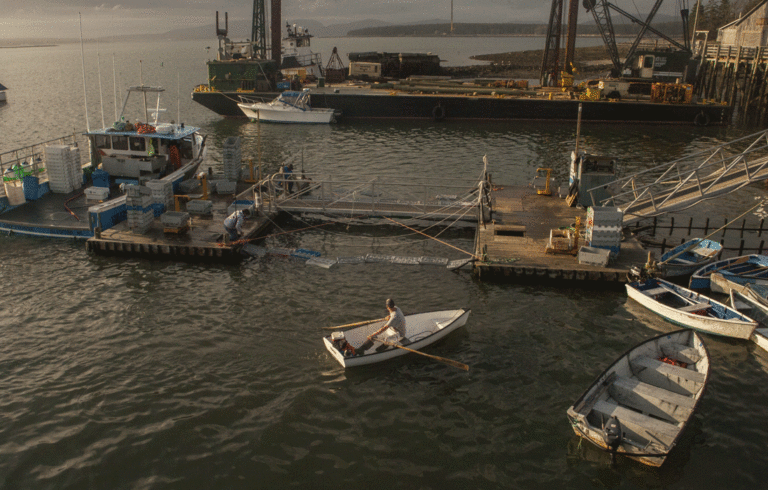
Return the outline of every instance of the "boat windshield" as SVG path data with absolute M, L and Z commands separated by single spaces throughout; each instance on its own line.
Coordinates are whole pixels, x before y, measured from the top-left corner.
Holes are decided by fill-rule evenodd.
M 309 92 L 286 91 L 279 95 L 275 102 L 277 103 L 281 103 L 298 108 L 303 109 L 309 109 Z

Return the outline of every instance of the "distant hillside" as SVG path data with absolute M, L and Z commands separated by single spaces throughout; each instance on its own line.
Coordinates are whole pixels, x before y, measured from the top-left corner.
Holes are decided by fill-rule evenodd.
M 545 36 L 549 27 L 545 24 L 508 23 L 498 24 L 453 23 L 453 35 L 462 36 Z M 399 37 L 404 36 L 423 37 L 447 35 L 451 33 L 451 27 L 450 23 L 393 25 L 350 30 L 346 35 L 353 37 Z M 682 36 L 682 27 L 680 22 L 665 22 L 663 23 L 655 23 L 652 27 L 669 36 Z M 635 35 L 639 30 L 638 25 L 614 23 L 614 28 L 616 35 Z M 600 35 L 595 23 L 578 24 L 578 35 Z
M 282 27 L 287 23 L 308 29 L 309 33 L 316 37 L 345 37 L 348 31 L 369 28 L 375 28 L 387 26 L 392 24 L 372 19 L 343 24 L 337 24 L 326 26 L 317 21 L 304 19 L 289 19 L 283 18 Z M 215 23 L 205 26 L 176 29 L 156 36 L 165 39 L 180 40 L 199 39 L 216 39 Z M 234 41 L 249 39 L 251 35 L 251 26 L 249 21 L 230 21 L 228 37 Z M 224 28 L 223 21 L 220 17 L 220 28 Z

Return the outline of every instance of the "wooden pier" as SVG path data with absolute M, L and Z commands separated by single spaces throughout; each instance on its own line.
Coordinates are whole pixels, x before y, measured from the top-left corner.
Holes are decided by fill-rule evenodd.
M 757 125 L 765 123 L 768 106 L 768 47 L 758 46 L 729 45 L 718 43 L 709 43 L 704 51 L 694 88 L 694 93 L 700 100 L 715 103 L 719 103 L 734 107 L 739 120 Z
M 214 211 L 209 215 L 190 215 L 190 224 L 187 228 L 179 230 L 170 230 L 164 227 L 159 217 L 155 219 L 147 233 L 141 234 L 132 232 L 126 222 L 122 222 L 107 230 L 97 233 L 86 241 L 86 251 L 101 255 L 112 255 L 174 260 L 193 261 L 235 262 L 243 258 L 240 251 L 242 245 L 253 239 L 263 236 L 271 227 L 277 213 L 266 213 L 262 211 L 246 220 L 243 228 L 244 238 L 234 243 L 227 243 L 223 222 L 228 214 L 228 207 L 233 201 L 233 195 L 210 195 Z
M 645 264 L 648 255 L 638 241 L 631 237 L 625 237 L 621 244 L 621 251 L 616 259 L 606 267 L 580 264 L 576 255 L 563 253 L 553 254 L 545 252 L 553 229 L 573 227 L 577 217 L 581 219 L 582 227 L 586 226 L 586 213 L 584 209 L 568 206 L 565 200 L 555 196 L 538 195 L 534 188 L 520 186 L 498 186 L 490 191 L 492 213 L 490 222 L 478 224 L 475 255 L 479 258 L 474 265 L 474 271 L 480 279 L 499 279 L 513 281 L 548 281 L 581 285 L 618 287 L 627 281 L 627 274 L 632 266 Z

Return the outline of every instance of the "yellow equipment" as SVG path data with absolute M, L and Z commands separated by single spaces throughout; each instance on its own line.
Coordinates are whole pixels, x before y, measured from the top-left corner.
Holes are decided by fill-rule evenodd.
M 537 195 L 545 195 L 549 196 L 553 193 L 550 188 L 550 183 L 552 168 L 537 168 L 536 175 L 534 178 L 534 188 L 536 188 L 535 181 L 540 178 L 546 178 L 544 189 L 537 188 Z M 541 175 L 541 171 L 542 172 L 546 171 L 546 176 Z

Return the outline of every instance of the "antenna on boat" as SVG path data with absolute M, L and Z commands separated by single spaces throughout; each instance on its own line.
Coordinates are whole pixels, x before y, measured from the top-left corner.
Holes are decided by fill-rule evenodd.
M 177 123 L 180 123 L 180 89 L 179 74 L 177 71 Z
M 87 94 L 85 78 L 84 52 L 83 44 L 82 27 L 82 19 L 80 11 L 79 14 L 80 33 L 81 49 L 81 59 L 83 79 L 84 100 L 85 110 L 86 124 L 86 128 L 87 132 L 90 132 L 90 127 L 88 113 Z
M 113 73 L 113 81 L 114 103 L 114 107 L 115 121 L 118 121 L 118 111 L 117 106 L 118 102 L 116 82 L 115 59 L 114 52 L 112 57 Z
M 114 106 L 115 122 L 119 121 L 118 120 L 118 110 L 117 108 L 118 100 L 116 82 L 115 57 L 114 51 L 112 57 L 113 77 Z M 113 28 L 112 32 L 113 33 L 112 38 L 113 46 L 114 44 L 114 33 L 116 29 Z M 112 19 L 113 26 L 114 28 L 114 12 L 113 10 Z
M 98 70 L 97 70 L 99 81 L 99 85 L 100 101 L 101 111 L 102 127 L 106 127 L 104 116 L 103 94 L 102 91 L 102 83 L 100 71 L 100 54 L 98 51 L 98 42 L 97 44 L 97 58 Z
M 144 121 L 147 122 L 149 121 L 147 104 L 146 91 L 142 90 L 143 95 L 144 109 L 145 114 Z M 139 60 L 140 64 L 140 83 L 142 88 L 144 87 L 143 78 L 143 69 L 142 60 Z

